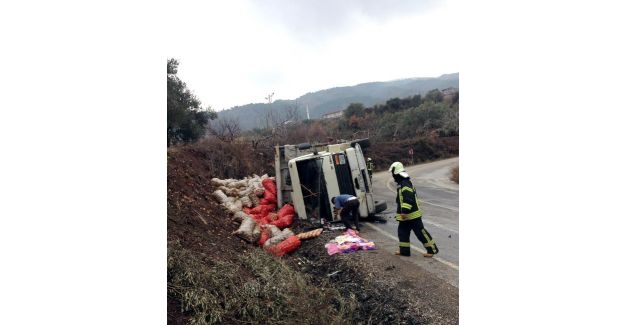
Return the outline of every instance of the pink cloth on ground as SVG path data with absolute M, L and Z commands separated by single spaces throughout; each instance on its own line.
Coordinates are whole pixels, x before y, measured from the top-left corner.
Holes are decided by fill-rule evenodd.
M 339 253 L 347 253 L 354 252 L 358 250 L 371 250 L 376 249 L 374 242 L 364 239 L 357 234 L 351 229 L 349 229 L 342 234 L 329 242 L 325 246 L 329 255 L 333 255 Z

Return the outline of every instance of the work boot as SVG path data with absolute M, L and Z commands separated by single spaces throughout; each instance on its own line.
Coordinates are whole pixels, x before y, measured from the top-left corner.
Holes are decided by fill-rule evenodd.
M 436 245 L 434 243 L 433 247 L 426 247 L 426 253 L 423 254 L 424 257 L 430 257 L 430 258 L 434 256 L 434 255 L 438 253 L 438 249 Z
M 439 250 L 436 244 L 432 241 L 433 242 L 424 244 L 426 251 L 426 253 L 422 255 L 425 257 L 431 257 L 439 252 Z

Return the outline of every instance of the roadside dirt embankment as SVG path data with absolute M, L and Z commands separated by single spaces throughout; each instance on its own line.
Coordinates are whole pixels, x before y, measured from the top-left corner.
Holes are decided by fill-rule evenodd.
M 213 147 L 197 145 L 167 149 L 167 221 L 168 233 L 167 238 L 168 324 L 205 323 L 292 323 L 377 324 L 381 323 L 430 324 L 454 324 L 458 322 L 457 288 L 443 284 L 439 279 L 380 250 L 328 256 L 323 245 L 340 232 L 324 232 L 320 237 L 302 242 L 302 246 L 293 254 L 278 258 L 255 246 L 246 243 L 231 234 L 238 226 L 211 195 L 215 189 L 209 184 L 212 177 L 240 177 L 268 172 L 267 159 L 250 160 L 245 158 L 256 158 L 249 152 L 228 152 L 225 146 L 220 153 Z M 296 219 L 293 229 L 297 232 L 311 228 L 306 223 Z

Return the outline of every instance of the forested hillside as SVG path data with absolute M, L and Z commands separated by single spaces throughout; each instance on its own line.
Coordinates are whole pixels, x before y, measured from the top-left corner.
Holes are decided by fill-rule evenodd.
M 186 84 L 176 76 L 178 62 L 171 58 L 168 62 L 168 146 L 193 142 L 201 138 L 218 148 L 226 144 L 249 145 L 253 155 L 247 155 L 244 159 L 256 159 L 268 164 L 272 162 L 274 146 L 306 142 L 313 143 L 325 143 L 362 138 L 369 138 L 371 145 L 370 149 L 365 149 L 368 155 L 377 160 L 380 166 L 396 160 L 413 163 L 458 155 L 459 117 L 459 89 L 447 85 L 458 82 L 458 74 L 442 76 L 438 78 L 401 80 L 385 83 L 371 83 L 350 87 L 334 88 L 301 96 L 309 103 L 324 97 L 325 102 L 316 106 L 329 105 L 331 97 L 336 101 L 352 99 L 357 97 L 341 97 L 348 93 L 368 93 L 370 98 L 388 93 L 406 91 L 408 85 L 423 85 L 443 84 L 446 88 L 440 90 L 436 88 L 422 94 L 418 91 L 403 97 L 386 98 L 373 105 L 357 101 L 346 103 L 338 117 L 302 119 L 302 105 L 292 105 L 293 101 L 278 100 L 271 104 L 273 108 L 257 112 L 257 118 L 250 113 L 243 118 L 223 116 L 214 120 L 216 114 L 208 107 L 203 108 Z M 244 125 L 255 122 L 257 128 L 245 130 Z M 410 148 L 414 153 L 413 157 L 406 157 Z
M 365 153 L 378 162 L 377 166 L 387 166 L 394 161 L 401 161 L 405 163 L 414 163 L 447 157 L 457 156 L 459 152 L 459 89 L 448 89 L 444 92 L 435 89 L 426 93 L 425 96 L 415 95 L 403 98 L 391 98 L 384 103 L 367 107 L 361 103 L 351 103 L 340 117 L 329 119 L 320 119 L 289 122 L 288 117 L 277 118 L 270 127 L 235 134 L 219 135 L 221 139 L 239 140 L 250 143 L 256 149 L 266 148 L 270 150 L 275 145 L 304 143 L 330 143 L 342 140 L 369 138 L 371 146 L 365 149 Z M 409 149 L 413 149 L 413 157 L 409 157 L 407 153 Z M 231 125 L 236 125 L 236 121 L 230 121 Z M 223 122 L 218 120 L 215 126 Z
M 306 118 L 306 107 L 308 107 L 311 119 L 319 118 L 327 113 L 344 110 L 351 103 L 361 103 L 366 106 L 371 106 L 384 103 L 390 98 L 411 96 L 417 94 L 424 95 L 429 91 L 434 89 L 459 88 L 459 73 L 445 75 L 435 78 L 414 78 L 382 82 L 372 82 L 346 87 L 337 87 L 305 94 L 294 100 L 277 100 L 271 103 L 256 103 L 239 106 L 226 110 L 218 112 L 218 119 L 237 120 L 242 130 L 267 127 L 271 125 L 271 120 L 288 113 L 292 120 L 301 120 Z

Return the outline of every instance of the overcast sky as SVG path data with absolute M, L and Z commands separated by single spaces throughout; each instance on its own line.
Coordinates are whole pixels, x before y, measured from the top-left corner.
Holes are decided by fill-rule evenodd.
M 337 86 L 347 86 L 365 82 L 417 77 L 433 77 L 448 73 L 459 72 L 457 37 L 458 8 L 452 1 L 410 0 L 327 0 L 305 1 L 274 0 L 259 1 L 209 1 L 201 6 L 176 3 L 171 9 L 173 17 L 179 17 L 170 23 L 176 31 L 167 43 L 168 56 L 180 60 L 179 76 L 204 104 L 218 110 L 254 102 L 264 102 L 267 95 L 274 92 L 274 99 L 294 99 L 306 93 Z

